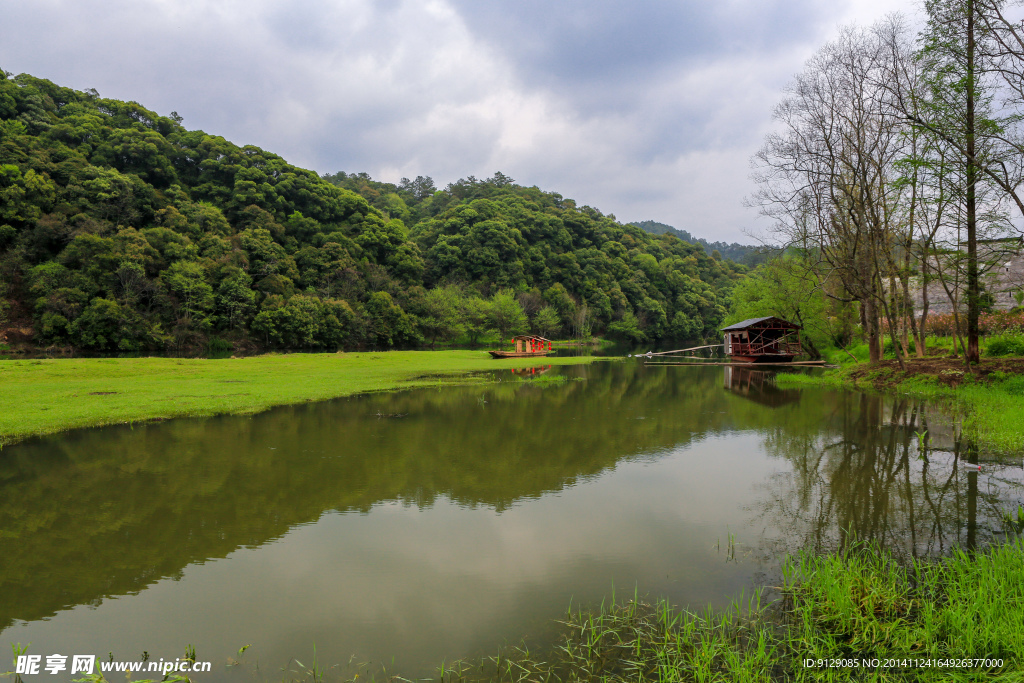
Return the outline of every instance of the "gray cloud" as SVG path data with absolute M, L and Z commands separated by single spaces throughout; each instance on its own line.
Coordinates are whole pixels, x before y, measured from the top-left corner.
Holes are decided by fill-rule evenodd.
M 808 36 L 825 13 L 826 6 L 807 0 L 783 0 L 707 2 L 644 0 L 624 4 L 615 0 L 569 0 L 558 2 L 527 0 L 511 3 L 498 0 L 455 0 L 455 4 L 472 29 L 509 54 L 528 80 L 577 89 L 623 81 L 648 80 L 698 59 L 717 59 L 728 53 L 772 50 Z
M 560 192 L 628 220 L 656 219 L 713 239 L 741 239 L 740 229 L 757 220 L 740 202 L 749 191 L 747 161 L 770 123 L 770 110 L 785 82 L 849 8 L 822 0 L 731 0 L 725 3 L 580 1 L 400 0 L 0 0 L 0 66 L 80 89 L 95 87 L 104 96 L 135 100 L 162 113 L 178 110 L 186 125 L 279 153 L 291 162 L 323 172 L 364 170 L 384 180 L 430 174 L 441 184 L 469 175 L 486 176 L 499 169 L 521 182 Z M 874 0 L 846 0 L 860 13 L 879 17 L 884 6 L 873 7 Z

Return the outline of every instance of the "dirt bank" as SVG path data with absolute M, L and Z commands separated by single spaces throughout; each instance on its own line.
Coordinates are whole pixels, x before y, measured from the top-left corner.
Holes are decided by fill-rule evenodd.
M 935 378 L 940 384 L 953 388 L 962 383 L 965 376 L 965 369 L 962 359 L 947 357 L 931 357 L 923 359 L 912 359 L 906 362 L 906 371 L 901 371 L 897 360 L 884 360 L 873 365 L 861 364 L 848 371 L 848 376 L 856 382 L 869 384 L 877 389 L 890 389 L 907 379 L 926 377 Z M 986 381 L 992 373 L 1017 374 L 1024 375 L 1024 358 L 995 358 L 983 359 L 979 365 L 972 369 L 978 380 Z

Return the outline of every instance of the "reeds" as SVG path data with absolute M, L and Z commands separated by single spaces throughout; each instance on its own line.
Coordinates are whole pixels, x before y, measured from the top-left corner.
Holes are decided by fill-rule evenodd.
M 974 554 L 958 551 L 942 561 L 917 561 L 905 567 L 875 545 L 852 543 L 845 551 L 825 557 L 804 553 L 785 563 L 781 600 L 766 602 L 760 590 L 720 611 L 706 610 L 696 613 L 672 607 L 667 601 L 646 602 L 638 597 L 594 609 L 570 611 L 562 622 L 562 638 L 554 647 L 532 651 L 524 644 L 472 665 L 464 663 L 439 673 L 442 683 L 489 681 L 504 683 L 602 681 L 700 681 L 999 681 L 1024 680 L 1020 657 L 1024 650 L 1024 547 L 1019 539 Z M 1002 661 L 1001 665 L 964 663 L 966 659 Z
M 764 616 L 761 591 L 757 591 L 748 599 L 740 599 L 722 612 L 705 611 L 699 614 L 675 609 L 665 600 L 648 603 L 637 596 L 623 602 L 614 602 L 595 611 L 570 610 L 562 622 L 563 638 L 555 647 L 531 652 L 525 644 L 508 649 L 470 669 L 462 668 L 458 678 L 448 676 L 447 683 L 455 680 L 524 683 L 528 681 L 696 681 L 771 680 L 769 675 L 777 658 L 777 640 L 770 632 L 772 625 Z

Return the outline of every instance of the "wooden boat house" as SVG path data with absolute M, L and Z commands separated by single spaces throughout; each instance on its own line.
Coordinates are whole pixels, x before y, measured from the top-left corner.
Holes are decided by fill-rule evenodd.
M 777 317 L 766 317 L 745 320 L 721 329 L 724 334 L 724 351 L 733 361 L 744 362 L 791 362 L 793 358 L 803 352 L 800 340 L 800 326 Z
M 545 338 L 534 335 L 517 335 L 511 339 L 515 346 L 514 351 L 489 351 L 493 358 L 509 358 L 539 356 L 543 356 L 551 352 L 552 342 Z

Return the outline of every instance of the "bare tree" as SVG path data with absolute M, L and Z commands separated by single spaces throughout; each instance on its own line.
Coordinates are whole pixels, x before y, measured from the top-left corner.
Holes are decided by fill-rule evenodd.
M 1017 189 L 1021 181 L 1022 146 L 1015 141 L 1016 118 L 1005 111 L 1013 96 L 996 88 L 1001 64 L 1013 60 L 999 56 L 998 42 L 989 26 L 1000 13 L 999 0 L 927 0 L 928 26 L 919 38 L 919 48 L 911 53 L 900 20 L 892 19 L 879 30 L 894 57 L 890 60 L 893 70 L 880 84 L 890 92 L 889 102 L 909 125 L 909 134 L 919 141 L 908 160 L 918 177 L 931 184 L 913 205 L 924 210 L 934 206 L 933 219 L 918 228 L 922 277 L 926 287 L 929 269 L 939 278 L 954 306 L 958 337 L 966 335 L 965 360 L 968 366 L 979 361 L 979 319 L 982 306 L 982 277 L 993 262 L 991 249 L 979 255 L 979 242 L 997 234 L 1008 225 L 1001 204 L 1008 199 L 1024 211 Z M 944 241 L 948 244 L 940 261 L 934 252 Z M 959 302 L 967 303 L 962 329 Z
M 805 66 L 774 113 L 783 130 L 769 136 L 755 160 L 760 188 L 753 200 L 773 220 L 784 241 L 817 258 L 822 283 L 838 278 L 846 299 L 858 302 L 872 362 L 882 357 L 882 321 L 886 321 L 893 345 L 897 346 L 897 311 L 892 298 L 893 276 L 900 245 L 907 242 L 900 231 L 908 229 L 904 215 L 908 185 L 899 181 L 896 163 L 907 154 L 903 124 L 886 101 L 890 93 L 879 84 L 891 70 L 891 52 L 877 34 L 857 28 L 845 28 L 837 40 L 824 46 Z M 834 287 L 827 295 L 837 297 Z M 902 365 L 903 354 L 897 354 Z
M 960 220 L 955 232 L 964 232 L 956 247 L 966 252 L 957 261 L 963 264 L 967 343 L 965 359 L 968 365 L 979 361 L 979 320 L 981 308 L 981 279 L 986 266 L 979 254 L 979 242 L 993 226 L 1006 225 L 998 210 L 1001 203 L 1009 200 L 1024 216 L 1024 203 L 1018 189 L 1024 179 L 1024 149 L 1019 132 L 1019 117 L 1012 112 L 1022 104 L 1020 76 L 1024 74 L 1019 30 L 1004 16 L 1002 0 L 926 0 L 928 25 L 919 38 L 919 48 L 911 61 L 918 77 L 915 83 L 898 69 L 884 82 L 900 115 L 915 129 L 931 141 L 931 148 L 942 147 L 946 178 L 956 177 L 959 186 L 953 194 L 960 208 L 945 215 Z

